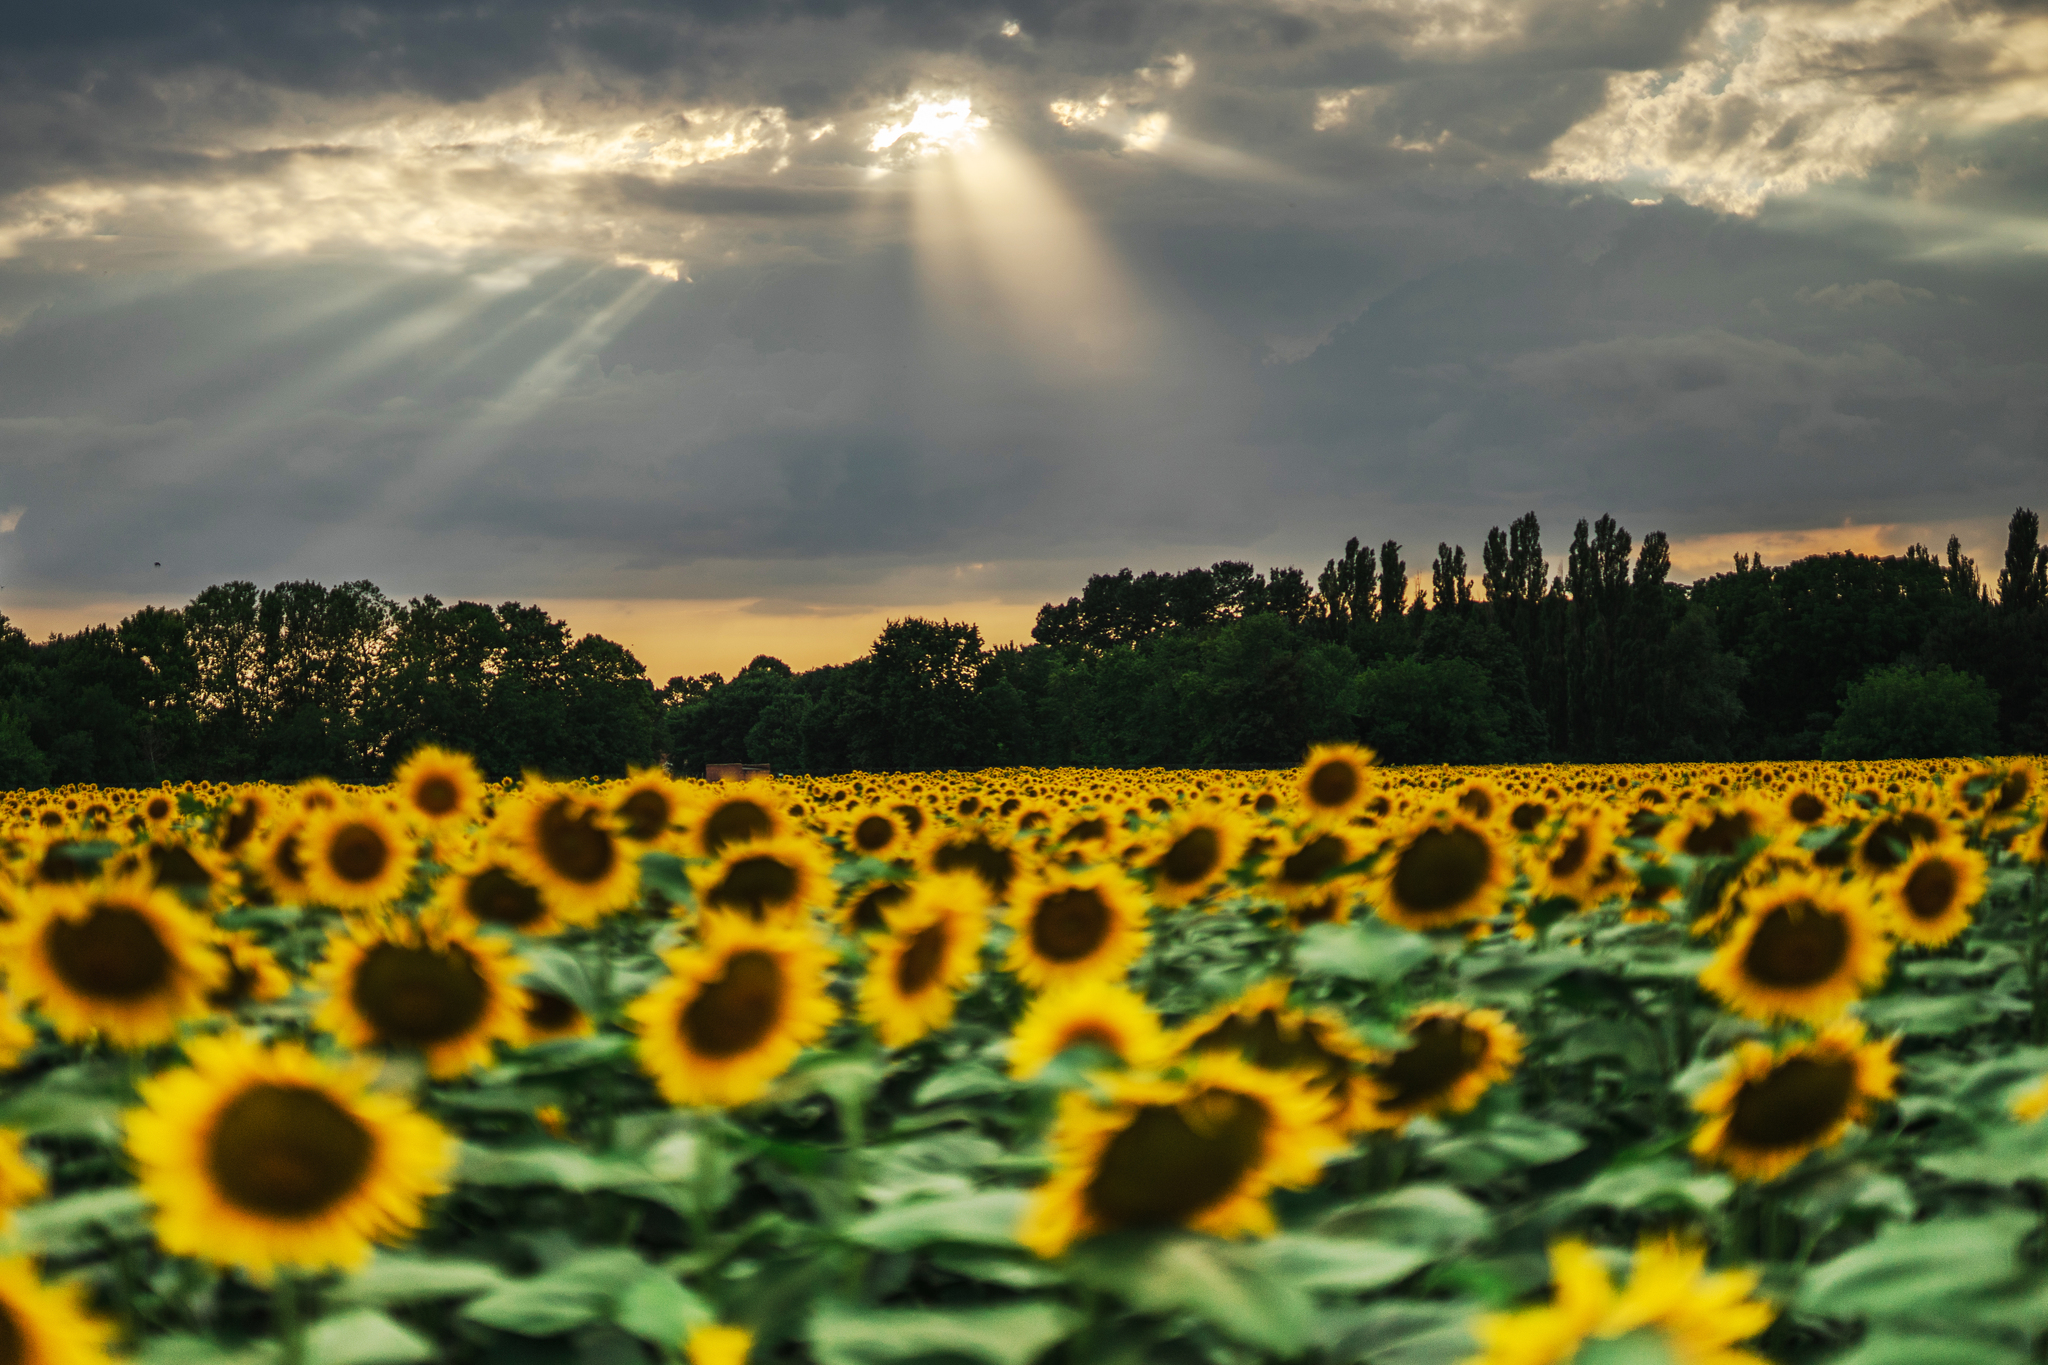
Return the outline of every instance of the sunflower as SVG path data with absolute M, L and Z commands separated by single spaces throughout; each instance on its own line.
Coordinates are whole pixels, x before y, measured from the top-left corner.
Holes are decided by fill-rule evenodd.
M 213 948 L 223 963 L 224 973 L 220 983 L 207 993 L 206 1002 L 213 1010 L 231 1011 L 249 1002 L 271 1002 L 285 998 L 292 991 L 292 979 L 268 948 L 262 946 L 248 930 L 216 933 Z
M 1605 807 L 1593 806 L 1569 811 L 1559 823 L 1554 839 L 1531 859 L 1530 875 L 1538 895 L 1570 898 L 1582 902 L 1592 899 L 1593 885 L 1603 869 L 1605 856 L 1611 850 L 1616 833 L 1614 818 Z
M 20 1016 L 6 992 L 0 990 L 0 1071 L 14 1068 L 25 1054 L 36 1045 L 37 1039 L 36 1031 Z
M 629 1005 L 628 1014 L 638 1028 L 640 1062 L 671 1104 L 733 1107 L 759 1098 L 807 1046 L 822 1037 L 839 1012 L 828 992 L 831 953 L 803 924 L 756 923 L 746 916 L 713 912 L 700 917 L 700 944 L 664 954 L 671 977 Z
M 1267 863 L 1260 893 L 1285 908 L 1325 900 L 1333 883 L 1345 874 L 1345 870 L 1366 856 L 1368 848 L 1364 831 L 1313 823 L 1276 849 Z
M 987 892 L 978 879 L 961 874 L 924 880 L 906 900 L 887 912 L 890 932 L 869 937 L 872 956 L 858 994 L 861 1016 L 874 1025 L 885 1047 L 900 1048 L 951 1021 L 957 992 L 976 971 L 987 926 Z
M 1020 863 L 1010 836 L 1001 826 L 991 823 L 978 823 L 933 833 L 925 843 L 921 864 L 924 869 L 932 873 L 970 872 L 979 877 L 995 899 L 1003 900 L 1019 875 Z
M 344 802 L 317 813 L 307 819 L 297 844 L 309 897 L 318 903 L 351 910 L 372 910 L 396 899 L 406 888 L 416 861 L 415 844 L 400 822 L 380 806 L 364 802 Z
M 1952 836 L 1938 844 L 1918 847 L 1885 883 L 1890 899 L 1892 933 L 1901 940 L 1933 948 L 1953 940 L 1971 921 L 1971 908 L 1981 901 L 1987 889 L 1987 861 L 1983 854 L 1966 846 L 1959 837 Z
M 621 838 L 645 847 L 658 847 L 668 842 L 683 812 L 684 800 L 675 783 L 659 768 L 633 769 L 624 784 L 613 789 L 612 815 L 614 827 Z
M 290 796 L 291 803 L 302 813 L 309 814 L 332 809 L 342 804 L 346 798 L 340 786 L 331 780 L 323 777 L 313 777 L 301 781 L 292 788 Z
M 1768 805 L 1755 797 L 1742 796 L 1724 800 L 1697 802 L 1664 824 L 1657 837 L 1668 850 L 1697 858 L 1736 856 L 1750 839 L 1770 834 L 1780 815 Z
M 1366 1110 L 1375 1092 L 1364 1075 L 1375 1054 L 1355 1037 L 1340 1015 L 1332 1009 L 1304 1010 L 1287 1006 L 1290 981 L 1277 977 L 1257 985 L 1236 999 L 1183 1026 L 1178 1032 L 1179 1050 L 1194 1053 L 1228 1051 L 1265 1070 L 1299 1072 L 1312 1088 L 1329 1099 L 1328 1120 L 1347 1131 L 1366 1126 Z
M 528 790 L 501 812 L 493 826 L 509 868 L 540 892 L 555 917 L 569 924 L 583 925 L 632 905 L 639 896 L 639 866 L 611 830 L 611 819 L 601 807 L 570 790 L 542 785 Z
M 274 896 L 290 903 L 302 901 L 310 895 L 307 879 L 308 870 L 301 843 L 305 824 L 304 819 L 294 819 L 278 824 L 255 850 L 256 871 Z
M 1357 812 L 1370 796 L 1371 768 L 1377 757 L 1370 748 L 1351 743 L 1327 743 L 1313 746 L 1296 774 L 1296 792 L 1301 806 L 1315 815 L 1341 819 Z
M 352 1051 L 371 1047 L 418 1052 L 435 1078 L 453 1077 L 491 1061 L 493 1041 L 522 1045 L 525 992 L 515 981 L 525 966 L 501 939 L 474 934 L 464 927 L 388 919 L 379 924 L 355 923 L 330 935 L 326 960 L 314 973 L 314 981 L 329 994 L 314 1021 Z
M 1830 1020 L 1885 977 L 1890 948 L 1867 890 L 1844 885 L 1823 874 L 1790 875 L 1746 895 L 1747 911 L 1698 979 L 1733 1011 L 1764 1022 L 1794 1018 L 1816 1024 Z
M 218 853 L 201 842 L 167 835 L 151 839 L 138 850 L 121 856 L 137 859 L 139 865 L 147 868 L 152 885 L 184 895 L 196 904 L 203 904 L 218 889 L 228 884 L 231 870 Z
M 1358 1127 L 1399 1130 L 1416 1116 L 1468 1112 L 1489 1087 L 1507 1079 L 1522 1058 L 1523 1036 L 1500 1012 L 1440 1002 L 1416 1009 L 1404 1026 L 1406 1046 L 1365 1066 L 1366 1097 L 1356 1116 Z
M 849 855 L 887 860 L 907 860 L 914 856 L 919 836 L 900 812 L 878 803 L 859 808 L 846 815 L 837 831 Z
M 354 1268 L 368 1259 L 372 1242 L 394 1243 L 424 1225 L 423 1201 L 444 1191 L 456 1146 L 441 1128 L 395 1095 L 369 1090 L 373 1067 L 332 1065 L 289 1043 L 266 1048 L 241 1038 L 196 1039 L 186 1048 L 192 1065 L 141 1082 L 142 1107 L 127 1115 L 127 1147 L 139 1173 L 141 1191 L 155 1206 L 156 1237 L 167 1251 L 240 1267 L 264 1282 L 279 1268 Z
M 913 882 L 894 876 L 851 884 L 836 916 L 840 928 L 851 936 L 884 931 L 888 928 L 887 912 L 909 897 Z
M 522 1015 L 527 1042 L 531 1044 L 595 1035 L 594 1022 L 568 997 L 550 989 L 529 984 L 526 988 L 527 1002 Z
M 219 983 L 223 967 L 208 949 L 206 926 L 167 892 L 154 889 L 139 875 L 78 885 L 37 887 L 23 901 L 18 918 L 5 929 L 12 989 L 23 1003 L 36 1005 L 61 1036 L 76 1043 L 100 1034 L 118 1046 L 141 1047 L 170 1040 L 183 1020 L 205 1014 L 207 993 Z
M 0 1129 L 0 1230 L 4 1230 L 11 1220 L 11 1211 L 40 1197 L 45 1193 L 46 1183 L 42 1173 L 26 1159 L 22 1149 L 22 1135 L 10 1129 Z
M 687 847 L 691 856 L 716 858 L 727 844 L 740 841 L 772 839 L 788 833 L 788 821 L 782 811 L 782 796 L 771 784 L 755 780 L 733 784 L 723 783 L 707 788 L 687 813 Z
M 1896 870 L 1909 857 L 1914 845 L 1929 845 L 1941 842 L 1949 833 L 1942 818 L 1935 811 L 1914 807 L 1906 807 L 1879 817 L 1865 827 L 1854 847 L 1853 862 L 1857 870 L 1867 876 L 1882 877 Z
M 1492 822 L 1506 808 L 1507 799 L 1499 787 L 1488 778 L 1475 778 L 1459 785 L 1451 800 L 1451 805 L 1471 818 L 1481 822 Z
M 400 806 L 411 820 L 431 830 L 458 829 L 481 819 L 485 786 L 473 760 L 468 755 L 425 744 L 414 751 L 393 773 L 392 783 Z
M 830 860 L 813 841 L 799 834 L 772 839 L 729 842 L 712 864 L 690 868 L 689 876 L 700 906 L 710 910 L 746 914 L 754 918 L 801 918 L 813 906 L 825 904 L 831 897 Z
M 488 925 L 532 936 L 554 935 L 568 927 L 539 889 L 506 865 L 508 860 L 487 851 L 458 863 L 453 871 L 439 882 L 429 915 L 466 922 L 480 927 Z
M 1576 1239 L 1557 1242 L 1549 1250 L 1556 1296 L 1548 1306 L 1480 1317 L 1472 1329 L 1484 1348 L 1462 1365 L 1569 1365 L 1589 1339 L 1647 1338 L 1644 1352 L 1629 1352 L 1629 1358 L 1660 1359 L 1692 1365 L 1770 1365 L 1764 1358 L 1737 1348 L 1737 1343 L 1758 1336 L 1776 1317 L 1773 1307 L 1752 1297 L 1759 1279 L 1752 1270 L 1706 1273 L 1704 1249 L 1669 1236 L 1645 1239 L 1637 1248 L 1628 1287 L 1619 1294 L 1597 1252 Z
M 1832 802 L 1810 785 L 1801 783 L 1793 785 L 1782 793 L 1778 802 L 1778 809 L 1786 819 L 1799 826 L 1810 827 L 1821 824 L 1833 811 Z
M 1018 883 L 1011 898 L 1010 923 L 1015 932 L 1008 950 L 1007 967 L 1028 986 L 1036 990 L 1089 978 L 1119 979 L 1146 947 L 1145 912 L 1141 891 L 1122 870 L 1105 867 L 1051 868 Z
M 25 1365 L 112 1365 L 116 1358 L 107 1349 L 117 1334 L 114 1325 L 90 1314 L 85 1308 L 83 1287 L 77 1281 L 56 1287 L 42 1283 L 32 1262 L 23 1257 L 0 1260 L 0 1359 Z
M 1724 1166 L 1741 1179 L 1768 1181 L 1784 1173 L 1810 1152 L 1835 1144 L 1851 1124 L 1863 1120 L 1871 1100 L 1892 1098 L 1898 1069 L 1892 1058 L 1895 1039 L 1867 1043 L 1862 1023 L 1843 1019 L 1827 1027 L 1817 1037 L 1776 1050 L 1757 1042 L 1740 1043 L 1720 1078 L 1695 1097 L 1694 1108 L 1709 1117 L 1693 1138 L 1691 1148 L 1700 1158 Z
M 1131 861 L 1147 879 L 1154 903 L 1169 907 L 1181 906 L 1201 898 L 1224 884 L 1227 877 L 1243 856 L 1246 844 L 1242 818 L 1222 807 L 1182 806 L 1158 833 L 1137 844 Z
M 684 1344 L 684 1355 L 689 1365 L 746 1365 L 753 1344 L 753 1334 L 744 1328 L 726 1325 L 706 1325 L 693 1329 Z
M 1021 1081 L 1036 1075 L 1065 1050 L 1085 1044 L 1094 1045 L 1115 1056 L 1127 1069 L 1144 1070 L 1161 1064 L 1174 1053 L 1173 1042 L 1142 996 L 1119 983 L 1086 979 L 1049 990 L 1034 999 L 1013 1029 L 1009 1045 L 1010 1073 Z
M 1182 1079 L 1106 1075 L 1099 1078 L 1099 1096 L 1072 1091 L 1064 1096 L 1050 1143 L 1057 1169 L 1034 1193 L 1019 1232 L 1019 1241 L 1043 1257 L 1057 1256 L 1076 1240 L 1119 1229 L 1184 1227 L 1221 1236 L 1270 1235 L 1276 1226 L 1266 1198 L 1273 1187 L 1302 1188 L 1315 1182 L 1324 1163 L 1341 1149 L 1341 1141 L 1320 1121 L 1327 1102 L 1295 1075 L 1262 1070 L 1224 1052 L 1195 1057 Z
M 168 832 L 177 818 L 179 811 L 177 799 L 174 794 L 167 790 L 147 793 L 136 806 L 136 814 L 140 816 L 146 829 L 151 835 L 160 836 Z
M 1443 929 L 1496 914 L 1513 876 L 1511 853 L 1498 842 L 1492 828 L 1454 809 L 1440 807 L 1423 814 L 1412 826 L 1389 841 L 1371 878 L 1369 893 L 1381 918 L 1414 930 Z

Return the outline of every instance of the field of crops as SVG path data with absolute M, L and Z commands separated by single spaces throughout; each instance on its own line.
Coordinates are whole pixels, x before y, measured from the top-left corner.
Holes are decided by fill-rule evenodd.
M 477 1362 L 1081 1365 L 1278 1361 L 1512 1365 L 2019 1365 L 2048 1346 L 2048 999 L 2041 774 L 2031 761 L 1381 770 L 1360 749 L 1330 747 L 1293 772 L 1011 770 L 756 781 L 485 784 L 464 757 L 425 750 L 386 788 L 231 786 L 13 793 L 5 807 L 5 1010 L 0 1012 L 0 1365 Z

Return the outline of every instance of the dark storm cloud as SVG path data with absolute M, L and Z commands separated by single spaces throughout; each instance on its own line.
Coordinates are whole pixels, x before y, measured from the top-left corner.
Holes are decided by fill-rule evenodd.
M 909 571 L 995 561 L 1017 592 L 1066 591 L 1075 565 L 1175 565 L 1229 552 L 1316 563 L 1347 535 L 1465 543 L 1532 506 L 1551 524 L 1606 510 L 1679 534 L 1985 515 L 2037 496 L 2044 468 L 2043 75 L 2010 56 L 2029 12 L 1640 0 L 819 4 L 155 4 L 46 7 L 0 40 L 0 276 L 0 523 L 5 582 L 48 592 L 162 592 L 161 559 L 186 591 L 223 577 L 376 577 L 399 592 L 816 596 Z M 917 95 L 968 97 L 1025 175 L 933 194 L 904 143 L 876 145 Z M 932 235 L 947 211 L 972 228 L 963 246 Z

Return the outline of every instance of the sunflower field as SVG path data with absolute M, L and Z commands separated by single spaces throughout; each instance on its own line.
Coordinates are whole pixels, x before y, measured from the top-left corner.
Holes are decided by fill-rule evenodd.
M 486 784 L 463 755 L 423 749 L 384 787 L 225 785 L 10 793 L 0 849 L 0 1365 L 401 1365 L 405 1362 L 967 1365 L 1563 1365 L 2011 1365 L 2048 1359 L 2048 820 L 2033 760 L 1390 770 L 1355 746 L 1322 746 L 1296 772 L 1009 770 L 697 783 L 646 771 L 619 782 Z

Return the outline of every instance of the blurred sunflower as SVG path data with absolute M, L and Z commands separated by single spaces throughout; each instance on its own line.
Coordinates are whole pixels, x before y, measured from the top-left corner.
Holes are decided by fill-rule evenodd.
M 11 1223 L 12 1210 L 40 1198 L 46 1192 L 46 1182 L 42 1173 L 27 1160 L 22 1148 L 22 1134 L 10 1129 L 0 1129 L 0 1231 L 4 1231 Z M 4 1341 L 4 1334 L 0 1334 L 0 1341 Z
M 1492 828 L 1450 808 L 1430 810 L 1390 840 L 1371 876 L 1369 893 L 1381 918 L 1402 927 L 1418 930 L 1443 929 L 1496 914 L 1514 875 L 1510 851 L 1498 840 Z
M 178 805 L 175 796 L 166 790 L 146 794 L 136 808 L 148 832 L 153 835 L 159 836 L 169 831 L 178 816 Z
M 1769 1181 L 1784 1173 L 1811 1152 L 1835 1144 L 1851 1124 L 1862 1121 L 1872 1100 L 1892 1098 L 1898 1070 L 1892 1056 L 1896 1039 L 1867 1043 L 1862 1023 L 1844 1019 L 1826 1027 L 1816 1038 L 1773 1049 L 1756 1041 L 1739 1044 L 1720 1078 L 1695 1097 L 1694 1108 L 1709 1118 L 1692 1138 L 1691 1149 L 1700 1158 L 1726 1167 L 1740 1179 Z
M 307 893 L 315 902 L 347 910 L 371 910 L 393 901 L 405 890 L 416 862 L 415 844 L 399 820 L 380 806 L 366 802 L 343 802 L 308 817 L 298 841 L 298 853 L 304 867 Z
M 127 1148 L 140 1176 L 141 1191 L 155 1207 L 156 1236 L 166 1251 L 242 1268 L 264 1282 L 279 1268 L 354 1268 L 369 1258 L 372 1242 L 392 1244 L 424 1225 L 423 1201 L 444 1191 L 456 1146 L 440 1127 L 397 1096 L 369 1091 L 371 1067 L 330 1065 L 291 1043 L 265 1047 L 240 1038 L 196 1039 L 186 1048 L 192 1065 L 141 1082 L 142 1107 L 127 1114 Z
M 1919 846 L 1886 882 L 1891 930 L 1900 940 L 1934 948 L 1950 942 L 1972 922 L 1971 910 L 1986 895 L 1988 863 L 1984 855 L 1953 836 L 1935 845 Z
M 205 1014 L 207 993 L 218 985 L 225 971 L 208 946 L 207 926 L 168 893 L 150 887 L 145 877 L 133 876 L 78 885 L 36 887 L 20 902 L 19 917 L 5 929 L 11 991 L 24 1004 L 34 1004 L 64 1038 L 78 1043 L 99 1034 L 118 1046 L 141 1047 L 171 1040 L 181 1021 Z
M 977 878 L 959 874 L 930 878 L 918 884 L 907 900 L 888 911 L 888 932 L 869 936 L 870 960 L 858 994 L 861 1016 L 874 1026 L 885 1047 L 900 1048 L 951 1022 L 957 992 L 976 972 L 987 925 L 987 893 Z
M 684 1354 L 688 1365 L 746 1365 L 753 1343 L 752 1333 L 740 1327 L 725 1325 L 707 1325 L 693 1329 L 684 1344 Z
M 595 1035 L 595 1026 L 588 1016 L 568 997 L 550 989 L 529 984 L 526 988 L 527 1002 L 522 1016 L 527 1040 L 530 1044 Z
M 1365 857 L 1370 849 L 1364 831 L 1311 824 L 1287 843 L 1280 844 L 1265 865 L 1260 894 L 1288 908 L 1324 900 L 1334 882 L 1345 874 L 1345 870 Z
M 0 1358 L 14 1365 L 110 1365 L 115 1359 L 108 1348 L 118 1334 L 115 1326 L 86 1311 L 83 1285 L 75 1281 L 62 1285 L 44 1285 L 30 1260 L 18 1258 L 0 1259 L 0 1348 L 6 1351 Z
M 632 770 L 624 783 L 613 789 L 611 806 L 613 827 L 621 838 L 644 847 L 657 847 L 669 844 L 684 810 L 685 800 L 676 784 L 658 767 Z
M 226 969 L 219 983 L 207 993 L 206 1002 L 213 1010 L 232 1011 L 247 1003 L 267 1003 L 285 998 L 292 990 L 292 979 L 268 948 L 259 943 L 249 931 L 217 931 L 213 947 Z
M 1264 1071 L 1224 1052 L 1195 1057 L 1182 1079 L 1106 1075 L 1099 1078 L 1099 1095 L 1066 1093 L 1050 1141 L 1056 1171 L 1033 1193 L 1018 1240 L 1041 1256 L 1056 1256 L 1077 1240 L 1115 1230 L 1184 1227 L 1220 1236 L 1269 1235 L 1276 1226 L 1266 1198 L 1273 1187 L 1302 1188 L 1313 1183 L 1342 1142 L 1319 1119 L 1327 1103 L 1294 1074 Z
M 1256 986 L 1236 999 L 1184 1025 L 1177 1033 L 1179 1049 L 1188 1053 L 1229 1052 L 1262 1069 L 1297 1073 L 1328 1100 L 1327 1120 L 1346 1131 L 1366 1126 L 1367 1109 L 1377 1089 L 1366 1081 L 1365 1069 L 1374 1059 L 1373 1052 L 1357 1039 L 1335 1009 L 1304 1010 L 1287 1005 L 1291 982 L 1275 977 Z
M 1359 812 L 1370 795 L 1370 770 L 1377 757 L 1370 748 L 1351 743 L 1332 743 L 1313 746 L 1297 775 L 1297 794 L 1302 807 L 1316 815 L 1340 819 Z
M 1529 871 L 1534 889 L 1538 895 L 1564 897 L 1583 902 L 1592 899 L 1592 887 L 1601 873 L 1617 833 L 1614 819 L 1606 807 L 1588 806 L 1569 811 L 1559 823 L 1554 840 L 1530 860 Z
M 1075 869 L 1050 868 L 1017 884 L 1008 917 L 1014 932 L 1008 951 L 1007 967 L 1028 986 L 1036 990 L 1089 978 L 1119 979 L 1146 947 L 1145 908 L 1141 892 L 1124 872 L 1115 868 L 1098 867 Z
M 1019 860 L 1008 833 L 995 824 L 976 824 L 934 833 L 924 846 L 921 866 L 933 873 L 969 872 L 979 877 L 995 900 L 1005 899 L 1019 871 Z
M 640 1062 L 671 1104 L 737 1106 L 759 1098 L 807 1046 L 822 1037 L 839 1012 L 828 992 L 831 952 L 803 925 L 771 922 L 759 925 L 743 915 L 708 913 L 700 918 L 700 944 L 663 955 L 671 976 L 630 1005 L 627 1012 L 638 1028 Z
M 1398 1130 L 1419 1115 L 1468 1112 L 1490 1086 L 1504 1081 L 1520 1062 L 1523 1048 L 1522 1034 L 1497 1010 L 1471 1008 L 1453 1003 L 1437 1003 L 1418 1008 L 1405 1023 L 1406 1046 L 1365 1066 L 1366 1099 L 1356 1116 L 1360 1127 Z
M 612 831 L 610 817 L 601 807 L 568 789 L 539 785 L 502 809 L 493 827 L 508 867 L 540 892 L 555 917 L 569 924 L 588 925 L 604 915 L 630 907 L 639 896 L 639 866 Z
M 906 860 L 913 856 L 918 836 L 900 812 L 879 803 L 858 809 L 846 815 L 838 831 L 848 853 L 854 856 L 890 860 Z
M 1780 795 L 1778 809 L 1786 819 L 1800 826 L 1810 827 L 1820 824 L 1833 813 L 1833 804 L 1810 784 L 1795 783 Z
M 1010 1074 L 1019 1079 L 1029 1079 L 1069 1048 L 1089 1043 L 1115 1056 L 1127 1069 L 1142 1070 L 1162 1064 L 1173 1052 L 1173 1041 L 1141 995 L 1118 983 L 1086 979 L 1046 991 L 1033 1000 L 1013 1029 L 1009 1045 Z
M 851 884 L 835 917 L 842 931 L 854 936 L 885 931 L 888 927 L 887 911 L 909 898 L 913 883 L 907 879 L 887 877 Z
M 811 907 L 828 903 L 832 893 L 830 859 L 812 840 L 799 834 L 771 839 L 729 842 L 711 864 L 691 867 L 689 876 L 700 906 L 710 910 L 746 914 L 757 920 L 802 918 Z
M 788 832 L 787 820 L 782 812 L 780 794 L 770 784 L 756 780 L 733 784 L 723 783 L 707 788 L 686 813 L 688 853 L 695 857 L 716 858 L 728 843 L 776 838 Z
M 1241 817 L 1219 806 L 1183 806 L 1168 822 L 1163 830 L 1140 850 L 1135 863 L 1148 876 L 1152 899 L 1161 906 L 1181 906 L 1200 898 L 1221 885 L 1243 856 L 1246 840 Z
M 273 896 L 286 903 L 298 903 L 308 898 L 307 867 L 301 848 L 301 839 L 305 823 L 304 819 L 292 819 L 278 824 L 255 850 L 255 870 Z
M 1914 845 L 1927 845 L 1941 842 L 1950 832 L 1937 812 L 1923 808 L 1907 807 L 1878 817 L 1866 826 L 1854 844 L 1853 866 L 1866 876 L 1881 877 L 1896 870 L 1909 856 Z
M 439 882 L 429 915 L 465 921 L 478 926 L 490 925 L 532 936 L 545 936 L 559 933 L 567 926 L 537 888 L 505 864 L 506 860 L 487 852 L 461 862 Z
M 353 1051 L 374 1048 L 419 1052 L 432 1076 L 447 1079 L 491 1062 L 495 1040 L 516 1047 L 523 1042 L 524 989 L 515 983 L 524 966 L 502 939 L 473 934 L 467 928 L 389 919 L 377 924 L 357 922 L 330 935 L 326 959 L 312 975 L 328 996 L 315 1015 L 315 1023 Z
M 1695 858 L 1736 856 L 1751 839 L 1769 835 L 1779 814 L 1756 797 L 1742 796 L 1697 802 L 1667 821 L 1656 836 L 1666 848 Z
M 1681 1365 L 1771 1365 L 1765 1358 L 1737 1348 L 1737 1344 L 1761 1334 L 1776 1317 L 1770 1305 L 1752 1298 L 1759 1279 L 1753 1271 L 1705 1272 L 1705 1249 L 1669 1236 L 1645 1239 L 1637 1248 L 1627 1289 L 1617 1293 L 1605 1265 L 1590 1247 L 1573 1239 L 1555 1243 L 1549 1250 L 1556 1296 L 1548 1306 L 1480 1317 L 1472 1329 L 1484 1349 L 1462 1365 L 1570 1365 L 1589 1341 L 1641 1343 L 1641 1350 L 1622 1349 L 1622 1358 L 1666 1360 Z
M 393 773 L 392 784 L 401 809 L 417 824 L 431 830 L 458 829 L 481 819 L 486 785 L 469 755 L 425 744 L 414 751 Z
M 1788 1019 L 1824 1024 L 1885 978 L 1890 948 L 1867 888 L 1840 883 L 1825 874 L 1789 875 L 1746 894 L 1747 910 L 1698 979 L 1732 1011 L 1765 1022 Z

